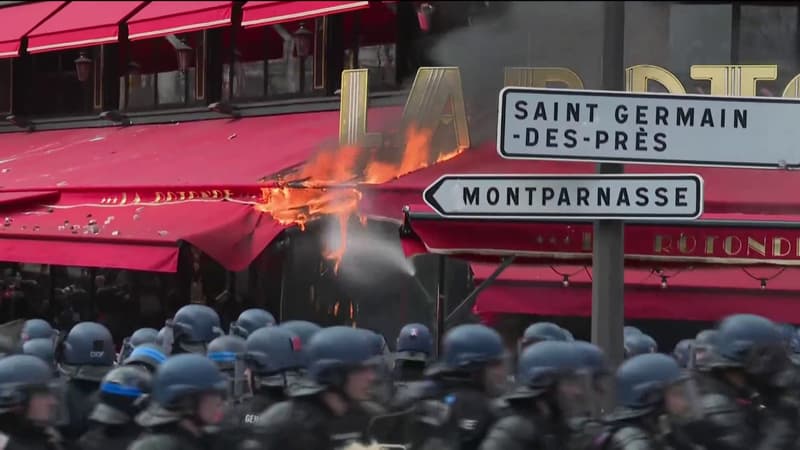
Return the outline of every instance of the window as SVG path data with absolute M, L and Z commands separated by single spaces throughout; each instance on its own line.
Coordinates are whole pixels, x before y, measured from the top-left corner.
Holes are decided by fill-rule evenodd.
M 12 110 L 12 94 L 13 64 L 11 59 L 0 59 L 0 113 L 10 113 Z
M 344 69 L 360 68 L 369 70 L 369 82 L 371 91 L 376 91 L 397 88 L 397 18 L 395 10 L 383 3 L 376 3 L 369 8 L 343 15 L 344 29 Z
M 164 107 L 184 106 L 197 103 L 197 99 L 202 99 L 202 83 L 197 83 L 198 67 L 203 73 L 204 67 L 204 34 L 200 32 L 177 36 L 172 35 L 165 38 L 149 39 L 131 42 L 125 69 L 120 79 L 120 103 L 125 110 L 143 110 Z M 178 65 L 182 58 L 186 65 L 183 69 Z
M 763 65 L 778 65 L 778 80 L 770 81 L 764 80 L 758 82 L 757 95 L 766 96 L 782 96 L 784 87 L 800 72 L 800 65 L 798 59 L 798 42 L 796 37 L 798 29 L 798 7 L 793 5 L 789 6 L 761 5 L 742 5 L 740 10 L 738 63 L 742 64 Z
M 232 31 L 228 29 L 223 31 L 223 48 L 232 49 L 223 68 L 223 86 L 222 95 L 224 99 L 252 100 L 257 99 L 296 96 L 313 92 L 314 55 L 321 50 L 315 47 L 316 22 L 312 20 L 238 30 L 234 40 Z M 231 59 L 234 65 L 231 69 Z M 300 76 L 301 71 L 305 76 Z
M 45 53 L 32 55 L 32 89 L 28 106 L 30 114 L 37 116 L 49 116 L 83 114 L 89 113 L 93 110 L 92 99 L 94 80 L 94 70 L 90 70 L 89 79 L 84 82 L 78 80 L 75 61 L 82 53 L 78 50 L 68 50 L 59 52 Z M 95 52 L 83 50 L 87 57 L 96 62 Z

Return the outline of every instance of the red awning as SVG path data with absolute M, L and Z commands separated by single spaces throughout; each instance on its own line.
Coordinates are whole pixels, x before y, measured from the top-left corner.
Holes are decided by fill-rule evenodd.
M 43 2 L 31 3 L 20 5 L 7 7 L 0 9 L 0 15 L 3 21 L 3 26 L 0 30 L 0 58 L 17 57 L 19 54 L 22 38 L 63 5 L 66 2 L 60 1 L 47 1 Z
M 369 1 L 249 1 L 243 5 L 243 13 L 242 26 L 246 28 L 301 20 L 305 20 L 323 16 L 357 10 L 369 7 Z
M 231 25 L 232 1 L 155 1 L 150 3 L 128 20 L 129 39 L 133 41 L 143 39 L 159 37 L 177 33 L 183 33 Z
M 256 211 L 252 205 L 261 197 L 257 180 L 303 163 L 320 145 L 336 145 L 339 120 L 339 111 L 257 117 L 235 120 L 223 119 L 168 124 L 4 134 L 0 135 L 0 186 L 13 186 L 14 191 L 0 190 L 0 260 L 8 261 L 170 272 L 176 270 L 179 243 L 188 242 L 230 270 L 238 271 L 247 267 L 284 228 L 268 215 Z M 396 113 L 374 108 L 369 119 L 377 124 L 386 123 Z M 21 202 L 13 206 L 3 206 L 3 196 Z
M 661 276 L 648 270 L 625 269 L 625 317 L 629 319 L 652 319 L 716 321 L 730 314 L 743 313 L 758 314 L 780 322 L 800 323 L 800 268 L 751 268 L 746 272 L 740 268 L 716 269 L 696 269 L 690 270 L 675 270 L 663 272 L 669 276 L 667 287 L 661 287 Z M 497 280 L 478 295 L 475 310 L 478 315 L 521 314 L 591 317 L 591 285 L 590 272 L 579 266 L 521 267 L 510 266 Z M 482 281 L 494 270 L 494 266 L 473 264 L 476 283 Z M 562 274 L 569 274 L 569 285 L 564 288 Z M 760 278 L 769 279 L 765 289 L 761 289 Z
M 74 48 L 85 47 L 117 42 L 119 31 L 119 24 L 145 2 L 139 1 L 120 1 L 106 2 L 84 1 L 72 1 L 32 31 L 28 36 L 28 53 L 37 53 Z

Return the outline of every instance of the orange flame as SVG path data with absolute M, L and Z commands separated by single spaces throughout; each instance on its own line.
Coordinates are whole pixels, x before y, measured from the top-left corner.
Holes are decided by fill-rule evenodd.
M 358 189 L 358 184 L 381 184 L 412 172 L 452 158 L 461 153 L 463 149 L 440 154 L 434 158 L 431 141 L 435 130 L 419 128 L 413 124 L 406 129 L 402 157 L 395 163 L 376 160 L 374 152 L 355 146 L 345 146 L 332 150 L 322 150 L 297 170 L 273 185 L 262 188 L 262 202 L 256 205 L 257 210 L 268 213 L 282 225 L 296 225 L 303 230 L 308 222 L 323 216 L 333 216 L 338 220 L 340 240 L 338 248 L 328 249 L 323 253 L 325 258 L 334 261 L 334 272 L 337 273 L 346 250 L 347 228 L 350 218 L 356 215 L 364 226 L 367 218 L 357 213 L 362 194 Z

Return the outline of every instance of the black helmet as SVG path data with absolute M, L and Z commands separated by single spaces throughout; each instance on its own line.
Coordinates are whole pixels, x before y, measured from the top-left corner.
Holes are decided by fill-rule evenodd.
M 56 336 L 56 332 L 48 322 L 42 319 L 30 319 L 25 322 L 20 334 L 21 341 L 24 342 L 32 339 L 43 338 L 52 339 Z
M 785 368 L 789 360 L 783 337 L 777 326 L 770 320 L 760 316 L 749 314 L 738 314 L 726 317 L 718 326 L 712 349 L 713 357 L 709 367 L 720 368 L 730 367 L 739 368 L 752 375 L 774 375 Z
M 113 366 L 115 361 L 115 353 L 113 339 L 110 332 L 104 325 L 94 322 L 81 322 L 72 327 L 61 345 L 59 361 L 61 369 L 71 378 L 99 382 Z
M 102 380 L 99 392 L 99 402 L 95 407 L 89 418 L 98 422 L 111 425 L 120 425 L 128 423 L 143 409 L 145 396 L 149 394 L 152 386 L 152 375 L 146 370 L 133 366 L 121 366 L 110 371 Z
M 239 336 L 245 339 L 254 331 L 263 327 L 275 325 L 276 322 L 274 316 L 267 311 L 259 308 L 246 309 L 241 313 L 236 321 L 230 324 L 230 334 Z
M 143 367 L 151 373 L 155 373 L 157 369 L 167 358 L 167 356 L 160 345 L 152 343 L 146 343 L 135 347 L 129 356 L 123 361 L 123 365 L 128 366 L 136 366 Z
M 0 415 L 15 411 L 27 404 L 32 393 L 44 390 L 50 390 L 54 379 L 53 371 L 46 363 L 39 358 L 29 355 L 13 355 L 0 359 Z
M 616 393 L 618 408 L 615 414 L 618 418 L 631 418 L 646 415 L 660 408 L 663 403 L 666 388 L 689 379 L 688 375 L 678 366 L 674 359 L 664 354 L 653 353 L 634 356 L 623 362 L 616 372 Z
M 130 336 L 124 339 L 122 347 L 119 356 L 119 361 L 121 362 L 128 358 L 135 347 L 147 343 L 158 343 L 158 335 L 159 331 L 153 328 L 141 328 L 137 330 Z
M 205 354 L 207 344 L 217 337 L 223 335 L 220 325 L 219 316 L 214 309 L 204 305 L 190 304 L 179 309 L 172 320 L 167 323 L 172 330 L 173 351 Z

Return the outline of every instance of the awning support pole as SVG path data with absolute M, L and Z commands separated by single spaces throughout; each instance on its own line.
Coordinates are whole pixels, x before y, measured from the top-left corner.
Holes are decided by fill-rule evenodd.
M 604 351 L 612 367 L 617 367 L 623 361 L 624 293 L 624 222 L 615 220 L 601 220 L 595 222 L 593 227 L 592 280 L 592 312 L 591 331 L 592 341 Z M 604 89 L 621 91 L 625 90 L 624 75 L 624 39 L 625 3 L 620 1 L 607 1 L 604 5 L 604 32 L 602 77 Z M 606 174 L 623 173 L 625 167 L 621 164 L 601 164 L 597 164 L 597 172 Z M 613 406 L 614 394 L 610 388 L 608 394 L 602 403 L 606 410 Z
M 442 340 L 445 330 L 446 298 L 446 263 L 447 257 L 441 254 L 439 257 L 438 271 L 437 294 L 435 310 L 435 336 L 437 345 L 436 348 L 436 358 L 440 356 Z
M 512 264 L 516 257 L 515 255 L 503 257 L 501 262 L 492 274 L 491 274 L 472 291 L 445 319 L 447 323 L 452 320 L 460 310 L 467 306 L 473 305 L 479 294 L 485 289 L 492 285 L 495 280 Z

